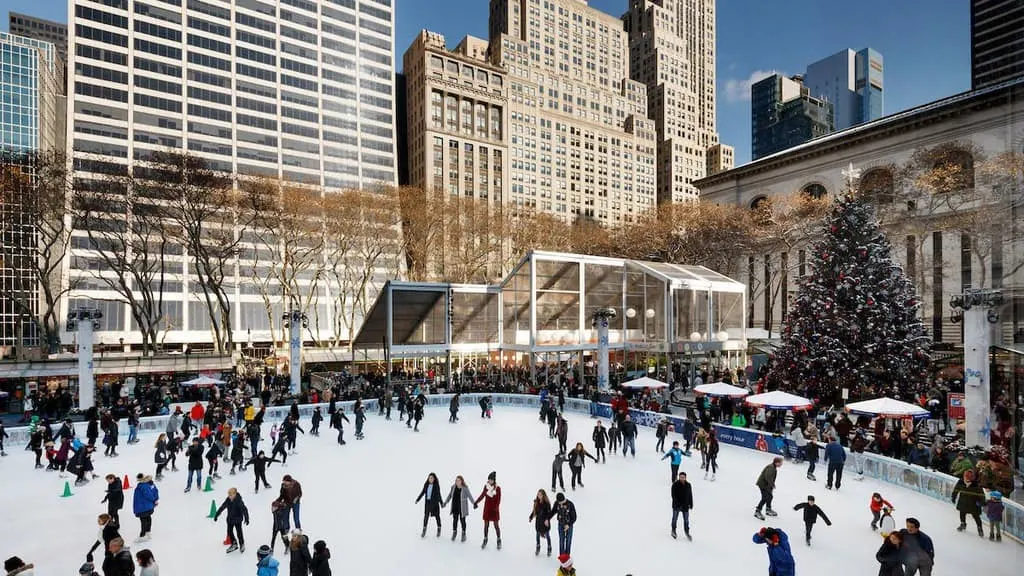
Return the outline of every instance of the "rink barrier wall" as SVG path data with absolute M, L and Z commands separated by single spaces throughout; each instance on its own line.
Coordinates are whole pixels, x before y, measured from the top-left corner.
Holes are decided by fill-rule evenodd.
M 951 514 L 955 511 L 951 499 L 952 491 L 957 481 L 955 477 L 935 472 L 894 459 L 864 452 L 864 475 L 891 484 L 914 491 L 949 504 Z M 777 455 L 784 455 L 795 450 L 793 442 L 780 436 L 757 430 L 714 424 L 718 439 L 722 443 Z M 540 409 L 539 397 L 535 395 L 467 393 L 460 396 L 462 410 L 474 411 L 482 397 L 490 396 L 495 406 L 502 406 Z M 640 426 L 654 428 L 663 419 L 667 419 L 676 433 L 689 433 L 694 425 L 682 416 L 630 409 L 630 418 Z M 1004 515 L 1003 532 L 1020 541 L 1024 541 L 1024 507 L 1004 497 Z M 610 420 L 612 413 L 610 405 L 574 398 L 565 398 L 565 410 Z M 170 416 L 141 417 L 138 428 L 139 434 L 164 432 Z M 280 423 L 290 413 L 290 406 L 274 406 L 266 409 L 264 422 L 271 425 Z M 29 427 L 23 426 L 8 429 L 7 445 L 26 445 L 29 438 Z M 300 421 L 308 421 L 317 406 L 321 407 L 325 420 L 324 426 L 329 425 L 328 403 L 299 405 Z M 447 409 L 453 394 L 435 394 L 427 396 L 427 407 Z M 368 413 L 378 411 L 378 400 L 369 399 L 362 402 Z M 337 407 L 351 413 L 354 401 L 336 402 Z M 76 422 L 76 433 L 84 439 L 87 423 Z M 123 420 L 119 422 L 119 435 L 128 436 L 128 424 Z M 848 459 L 848 477 L 853 470 L 853 455 Z M 427 412 L 424 419 L 429 421 L 431 413 Z M 397 412 L 397 402 L 392 409 Z

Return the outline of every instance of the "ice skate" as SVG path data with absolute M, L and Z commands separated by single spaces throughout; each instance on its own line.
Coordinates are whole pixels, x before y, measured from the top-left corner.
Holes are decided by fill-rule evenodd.
M 244 553 L 245 551 L 245 547 L 244 543 L 239 545 L 239 551 L 240 553 Z
M 966 527 L 966 523 L 962 523 L 958 526 L 957 530 L 958 532 L 962 532 L 965 531 Z
M 481 545 L 481 549 L 485 549 L 487 546 L 488 542 L 488 538 L 486 536 L 483 540 Z
M 755 510 L 754 517 L 760 520 L 765 520 L 765 516 L 759 510 Z
M 710 480 L 710 481 L 714 482 L 716 479 L 716 474 L 714 473 L 712 473 Z
M 239 546 L 233 543 L 225 550 L 225 553 L 230 553 L 235 551 L 239 549 Z
M 184 493 L 189 493 L 191 490 L 191 486 L 188 486 L 184 491 Z
M 271 487 L 269 483 L 264 483 L 264 488 L 266 489 L 270 489 Z
M 229 475 L 235 475 L 236 473 L 237 472 L 233 469 L 229 471 Z
M 142 543 L 147 542 L 151 539 L 150 538 L 149 534 L 146 534 L 135 539 L 136 544 L 137 543 Z
M 496 548 L 497 550 L 501 550 L 502 546 L 502 542 L 500 536 L 496 541 Z
M 871 527 L 872 531 L 877 531 L 877 523 L 873 521 L 872 520 Z
M 467 538 L 465 531 L 463 531 L 461 535 L 461 542 L 466 542 Z
M 548 544 L 547 549 L 547 555 L 549 558 L 552 554 L 552 548 L 550 544 Z
M 805 540 L 807 546 L 810 546 L 811 540 L 811 539 L 808 535 Z
M 816 477 L 812 474 L 807 474 L 807 479 L 812 481 L 816 481 Z
M 421 534 L 421 538 L 425 538 L 426 530 L 427 529 L 425 525 L 422 529 Z
M 674 540 L 675 539 L 677 538 L 677 534 L 675 530 L 672 530 L 671 532 L 671 536 Z
M 1001 542 L 1002 540 L 1001 533 L 999 534 L 997 534 L 995 540 L 997 542 Z
M 453 531 L 451 538 L 451 540 L 453 543 L 456 539 L 458 533 L 457 531 Z
M 982 527 L 980 525 L 977 529 L 978 535 L 983 538 L 984 538 L 984 531 Z
M 706 470 L 703 477 L 704 480 L 708 480 L 708 473 Z
M 767 516 L 774 517 L 778 516 L 778 515 L 774 510 L 769 508 L 765 512 Z
M 989 536 L 989 540 L 991 541 L 995 541 L 995 536 L 994 534 L 990 534 Z
M 436 532 L 436 537 L 439 538 L 442 530 L 440 526 L 438 526 Z

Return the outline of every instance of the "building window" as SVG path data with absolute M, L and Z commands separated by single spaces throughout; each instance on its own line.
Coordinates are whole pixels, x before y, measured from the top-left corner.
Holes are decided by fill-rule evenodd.
M 821 183 L 812 183 L 802 187 L 801 193 L 813 199 L 819 199 L 823 198 L 828 194 L 826 189 Z

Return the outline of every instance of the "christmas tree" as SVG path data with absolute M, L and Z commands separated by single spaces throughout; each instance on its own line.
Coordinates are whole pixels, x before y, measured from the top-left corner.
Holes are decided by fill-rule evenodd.
M 825 220 L 823 234 L 808 252 L 809 273 L 801 279 L 782 332 L 782 345 L 774 357 L 768 379 L 774 387 L 799 391 L 813 397 L 836 400 L 842 388 L 849 388 L 851 399 L 890 395 L 901 396 L 918 389 L 925 383 L 930 359 L 931 341 L 919 317 L 920 300 L 912 283 L 891 257 L 891 246 L 870 206 L 847 193 L 834 204 Z

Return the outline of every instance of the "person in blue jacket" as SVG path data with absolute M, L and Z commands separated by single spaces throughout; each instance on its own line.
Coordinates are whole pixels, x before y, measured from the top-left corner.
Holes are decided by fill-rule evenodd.
M 795 576 L 795 562 L 791 552 L 788 537 L 785 532 L 780 529 L 769 527 L 763 527 L 751 537 L 754 544 L 766 544 L 769 561 L 769 576 Z
M 673 441 L 672 448 L 663 455 L 662 460 L 670 458 L 671 472 L 672 475 L 671 482 L 675 482 L 678 476 L 678 472 L 684 452 L 680 449 L 678 441 Z
M 834 485 L 836 490 L 840 489 L 844 465 L 847 457 L 845 449 L 836 437 L 832 436 L 824 452 L 824 460 L 827 465 L 827 474 L 826 489 L 832 489 L 833 485 L 833 479 L 835 480 Z
M 133 495 L 133 511 L 135 516 L 139 518 L 141 526 L 140 535 L 136 542 L 144 542 L 149 540 L 152 527 L 152 516 L 159 499 L 159 492 L 151 476 L 140 474 L 136 476 L 137 482 Z
M 274 558 L 270 547 L 266 545 L 261 545 L 257 551 L 257 556 L 258 560 L 257 567 L 257 576 L 278 576 L 278 572 L 279 562 Z

